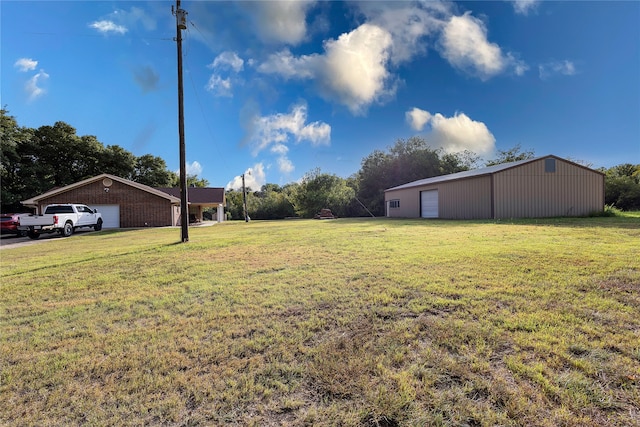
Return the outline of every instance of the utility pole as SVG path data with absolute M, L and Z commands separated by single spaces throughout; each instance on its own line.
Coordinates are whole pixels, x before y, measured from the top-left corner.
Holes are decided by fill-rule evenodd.
M 182 49 L 182 39 L 181 30 L 186 29 L 186 18 L 187 12 L 180 8 L 180 0 L 176 0 L 176 8 L 175 12 L 177 24 L 177 37 L 176 35 L 177 49 L 178 83 L 178 115 L 179 137 L 180 165 L 181 222 L 181 241 L 184 243 L 189 241 L 188 230 L 189 219 L 188 204 L 186 162 L 186 153 L 184 129 L 184 114 L 183 91 Z
M 243 201 L 243 207 L 245 222 L 249 222 L 249 219 L 247 209 L 246 193 L 245 182 L 245 175 L 243 172 L 242 177 L 242 181 Z

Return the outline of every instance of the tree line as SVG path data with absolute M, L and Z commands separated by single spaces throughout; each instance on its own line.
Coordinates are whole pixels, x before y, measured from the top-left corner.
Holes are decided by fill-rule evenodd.
M 534 158 L 536 154 L 531 150 L 523 150 L 519 145 L 507 150 L 499 150 L 495 158 L 483 161 L 474 152 L 447 153 L 440 149 L 433 149 L 423 137 L 398 140 L 386 150 L 375 150 L 361 161 L 360 169 L 350 177 L 344 178 L 315 169 L 305 174 L 301 181 L 284 185 L 268 183 L 257 189 L 247 189 L 247 214 L 254 219 L 280 219 L 290 217 L 311 217 L 326 207 L 339 217 L 380 216 L 385 215 L 384 190 L 416 180 L 473 169 L 481 165 L 487 166 Z M 175 172 L 169 171 L 163 159 L 149 154 L 137 157 L 118 145 L 104 145 L 94 136 L 77 136 L 75 128 L 63 122 L 34 129 L 19 126 L 16 119 L 1 109 L 1 158 L 0 177 L 2 185 L 1 200 L 3 212 L 21 210 L 20 200 L 103 173 L 108 173 L 154 187 L 179 187 L 179 178 Z M 600 169 L 605 175 L 605 203 L 622 210 L 640 210 L 640 165 L 622 164 L 606 169 Z M 227 190 L 227 219 L 244 219 L 243 191 Z M 190 175 L 187 180 L 191 186 L 209 186 L 208 181 Z
M 162 158 L 148 154 L 137 156 L 117 145 L 104 145 L 93 135 L 78 136 L 74 127 L 60 120 L 52 126 L 42 126 L 36 129 L 20 126 L 14 117 L 9 115 L 7 109 L 0 109 L 1 149 L 0 153 L 1 207 L 3 212 L 18 212 L 24 210 L 19 201 L 27 199 L 55 188 L 62 187 L 103 173 L 107 173 L 153 187 L 179 187 L 179 175 L 168 169 L 166 163 Z M 191 175 L 188 179 L 190 185 L 199 186 L 209 186 L 208 181 Z

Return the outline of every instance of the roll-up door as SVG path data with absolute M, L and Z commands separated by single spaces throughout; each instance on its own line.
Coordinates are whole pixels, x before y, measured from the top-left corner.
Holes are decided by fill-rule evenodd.
M 439 218 L 438 209 L 438 190 L 429 190 L 427 191 L 421 191 L 421 218 Z

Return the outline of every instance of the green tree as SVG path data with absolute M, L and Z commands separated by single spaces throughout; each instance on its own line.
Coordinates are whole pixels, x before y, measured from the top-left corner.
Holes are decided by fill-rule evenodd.
M 226 210 L 227 219 L 233 220 L 237 220 L 244 219 L 243 206 L 242 191 L 237 191 L 232 189 L 226 190 L 225 196 L 227 205 Z
M 384 190 L 399 185 L 421 179 L 467 170 L 478 162 L 478 157 L 471 152 L 467 151 L 460 153 L 445 153 L 441 150 L 431 148 L 426 140 L 420 137 L 413 137 L 406 140 L 400 139 L 386 152 L 376 150 L 362 160 L 360 171 L 356 174 L 357 192 L 357 197 L 374 215 L 379 216 L 384 215 Z
M 319 169 L 314 169 L 303 177 L 302 181 L 295 189 L 292 193 L 292 202 L 296 212 L 303 217 L 311 218 L 323 208 L 331 209 L 333 213 L 339 216 L 344 216 L 348 205 L 355 195 L 354 190 L 348 186 L 344 179 L 332 174 L 321 173 Z
M 17 120 L 4 108 L 0 111 L 1 139 L 1 154 L 0 175 L 2 186 L 2 211 L 18 211 L 23 209 L 19 202 L 57 187 L 65 186 L 102 173 L 108 173 L 155 187 L 170 186 L 175 174 L 167 169 L 165 161 L 159 157 L 148 154 L 138 157 L 117 145 L 105 147 L 94 135 L 77 136 L 75 128 L 61 120 L 52 126 L 42 126 L 37 129 L 19 127 Z M 189 184 L 197 186 L 207 186 L 208 182 L 193 175 L 189 180 Z
M 535 157 L 534 150 L 522 151 L 521 144 L 518 144 L 512 148 L 508 150 L 498 150 L 497 157 L 493 159 L 489 160 L 484 164 L 487 166 L 492 166 L 500 164 L 513 162 L 518 161 L 531 159 Z
M 132 180 L 139 183 L 153 187 L 168 187 L 172 186 L 173 181 L 175 174 L 168 170 L 165 161 L 161 158 L 150 154 L 146 154 L 136 158 Z
M 117 145 L 107 145 L 102 152 L 101 165 L 100 169 L 101 173 L 106 173 L 130 180 L 133 178 L 136 165 L 136 156 L 132 153 Z
M 640 164 L 621 164 L 605 170 L 603 170 L 605 177 L 605 204 L 614 206 L 622 210 L 640 210 Z
M 18 212 L 23 209 L 19 202 L 29 197 L 26 184 L 21 178 L 21 173 L 23 170 L 21 159 L 21 147 L 33 137 L 33 129 L 20 127 L 14 117 L 9 115 L 7 110 L 3 108 L 0 112 L 0 182 L 2 186 L 1 197 L 1 206 L 3 212 Z
M 196 174 L 192 175 L 187 175 L 187 187 L 207 187 L 210 185 L 209 181 L 203 178 L 199 178 Z M 171 173 L 170 187 L 180 187 L 180 174 L 172 172 Z
M 274 219 L 281 219 L 295 215 L 295 210 L 289 198 L 290 190 L 291 186 L 284 188 L 276 184 L 269 183 L 262 186 L 260 190 L 253 193 L 248 202 L 248 206 L 249 216 L 253 219 L 263 219 L 267 220 Z

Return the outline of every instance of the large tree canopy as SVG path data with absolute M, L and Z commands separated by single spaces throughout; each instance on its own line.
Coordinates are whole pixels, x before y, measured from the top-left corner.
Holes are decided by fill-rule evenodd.
M 485 166 L 492 166 L 500 164 L 514 162 L 518 161 L 531 159 L 535 157 L 535 154 L 533 150 L 522 151 L 521 145 L 517 143 L 517 145 L 510 149 L 506 150 L 498 150 L 496 158 L 486 161 Z
M 605 173 L 605 204 L 624 210 L 640 210 L 640 164 L 621 164 L 608 169 L 601 170 Z
M 165 161 L 159 157 L 148 154 L 138 157 L 118 145 L 105 146 L 93 135 L 78 136 L 74 127 L 60 120 L 52 126 L 45 125 L 35 129 L 20 127 L 16 119 L 8 114 L 7 109 L 0 109 L 1 138 L 0 151 L 1 160 L 0 177 L 2 181 L 2 211 L 20 211 L 24 209 L 20 204 L 21 201 L 55 188 L 65 186 L 102 173 L 108 173 L 155 187 L 164 187 L 173 186 L 177 181 L 177 175 L 167 169 Z M 191 175 L 189 183 L 197 186 L 208 185 L 207 181 Z
M 413 137 L 406 140 L 400 139 L 386 152 L 376 150 L 362 160 L 360 171 L 355 175 L 358 189 L 357 197 L 376 216 L 384 215 L 384 190 L 399 185 L 421 179 L 468 170 L 478 161 L 478 157 L 468 151 L 455 154 L 447 153 L 431 148 L 425 139 L 418 137 Z
M 296 213 L 302 217 L 311 218 L 325 208 L 331 209 L 334 214 L 340 216 L 345 216 L 347 207 L 355 195 L 354 190 L 348 186 L 346 180 L 335 175 L 323 173 L 318 169 L 314 169 L 303 177 L 302 182 L 298 185 L 292 193 L 292 200 Z

